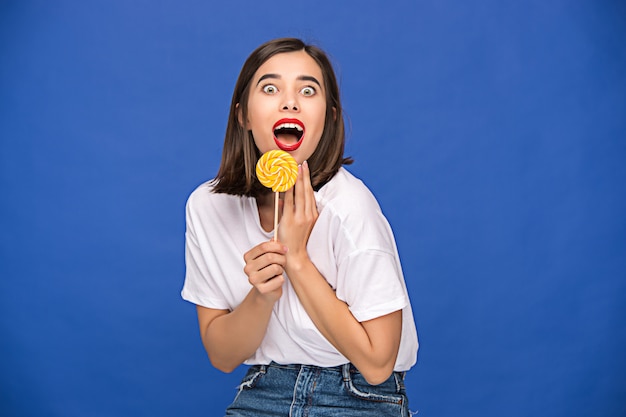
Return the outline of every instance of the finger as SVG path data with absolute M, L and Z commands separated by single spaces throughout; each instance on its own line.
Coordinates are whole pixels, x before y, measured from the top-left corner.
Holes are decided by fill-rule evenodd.
M 295 194 L 295 209 L 296 215 L 303 213 L 304 206 L 305 202 L 305 181 L 306 181 L 303 168 L 303 165 L 298 165 L 298 176 L 296 181 Z
M 286 254 L 286 248 L 281 244 L 272 240 L 273 241 L 269 241 L 263 242 L 257 245 L 244 254 L 244 262 L 249 263 L 259 258 L 265 254 L 268 253 Z
M 249 283 L 255 287 L 283 274 L 286 263 L 286 255 L 270 254 L 266 254 L 259 258 L 244 266 L 244 271 L 248 277 Z
M 286 257 L 285 252 L 278 253 L 274 252 L 270 252 L 272 253 L 267 253 L 258 258 L 258 261 L 265 267 L 273 265 L 284 266 L 286 262 Z M 282 273 L 280 272 L 276 272 L 275 274 Z
M 295 185 L 292 187 L 286 191 L 285 190 L 285 195 L 283 203 L 283 213 L 280 219 L 278 230 L 279 242 L 280 240 L 280 236 L 285 232 L 281 229 L 280 224 L 284 225 L 290 223 L 293 217 L 294 203 L 294 199 Z
M 280 288 L 283 284 L 285 280 L 282 274 L 276 276 L 271 279 L 259 284 L 255 286 L 259 292 L 263 294 L 267 294 L 272 292 Z
M 304 189 L 305 203 L 305 213 L 307 217 L 316 215 L 317 211 L 315 199 L 314 192 L 311 182 L 310 171 L 307 160 L 303 164 Z
M 283 212 L 283 216 L 287 215 L 289 216 L 291 215 L 293 211 L 294 201 L 294 190 L 295 186 L 287 190 L 284 195 Z M 297 181 L 296 179 L 296 183 L 297 185 Z
M 252 248 L 247 252 L 243 255 L 244 260 L 247 264 L 251 262 L 256 259 L 264 253 L 267 251 L 261 246 L 263 245 L 257 245 Z
M 284 270 L 282 266 L 277 264 L 272 264 L 265 267 L 260 270 L 250 274 L 249 279 L 250 284 L 254 286 L 258 286 L 263 284 L 277 277 L 281 277 Z
M 257 258 L 250 261 L 247 265 L 250 271 L 260 271 L 269 266 L 275 264 L 281 266 L 283 266 L 285 262 L 285 253 L 267 252 Z

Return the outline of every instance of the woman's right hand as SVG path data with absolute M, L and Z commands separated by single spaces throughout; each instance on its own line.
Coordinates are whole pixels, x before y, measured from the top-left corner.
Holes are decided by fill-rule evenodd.
M 244 260 L 245 262 L 244 271 L 248 277 L 250 283 L 262 297 L 271 302 L 277 301 L 282 294 L 282 286 L 284 282 L 283 274 L 286 261 L 286 247 L 278 242 L 274 241 L 266 241 L 254 247 L 244 254 Z
M 198 319 L 203 342 L 212 364 L 217 368 L 225 372 L 230 372 L 253 355 L 260 345 L 265 335 L 275 302 L 282 296 L 282 286 L 284 282 L 283 273 L 286 262 L 286 249 L 281 243 L 270 241 L 257 245 L 244 254 L 245 265 L 244 270 L 250 283 L 253 287 L 242 302 L 231 311 L 206 308 L 198 306 Z

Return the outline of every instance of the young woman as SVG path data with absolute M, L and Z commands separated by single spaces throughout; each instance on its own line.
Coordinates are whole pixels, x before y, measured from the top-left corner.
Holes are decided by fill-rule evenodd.
M 228 373 L 243 363 L 251 366 L 227 412 L 228 416 L 408 416 L 408 402 L 404 387 L 404 373 L 415 363 L 418 345 L 415 325 L 392 231 L 371 192 L 342 166 L 353 162 L 344 156 L 344 124 L 338 86 L 332 66 L 323 50 L 298 40 L 289 38 L 272 40 L 258 47 L 247 59 L 238 78 L 232 100 L 220 169 L 216 178 L 195 189 L 187 203 L 186 260 L 187 270 L 182 297 L 196 305 L 202 341 L 213 366 Z M 261 185 L 255 175 L 255 164 L 262 154 L 275 148 L 289 152 L 300 165 L 296 185 L 285 193 L 279 207 L 281 213 L 277 242 L 272 239 L 274 203 L 272 192 Z

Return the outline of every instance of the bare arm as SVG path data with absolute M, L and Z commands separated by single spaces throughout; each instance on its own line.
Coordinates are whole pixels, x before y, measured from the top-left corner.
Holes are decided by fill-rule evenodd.
M 225 372 L 231 372 L 253 354 L 263 340 L 272 311 L 273 306 L 282 294 L 282 285 L 284 281 L 282 274 L 285 261 L 284 247 L 276 242 L 265 242 L 253 248 L 243 256 L 246 263 L 245 270 L 253 287 L 241 304 L 232 311 L 213 309 L 197 306 L 198 319 L 202 341 L 213 366 Z
M 302 304 L 316 326 L 328 341 L 357 367 L 369 383 L 375 385 L 383 382 L 390 376 L 393 371 L 399 347 L 402 324 L 402 315 L 400 310 L 375 319 L 363 322 L 358 322 L 349 309 L 347 304 L 337 298 L 335 293 L 311 262 L 304 260 L 292 260 L 293 268 L 288 262 L 287 273 Z
M 331 344 L 357 367 L 370 384 L 378 384 L 384 382 L 393 371 L 400 343 L 402 324 L 402 315 L 400 310 L 372 320 L 361 323 L 353 316 L 347 304 L 337 298 L 335 293 L 311 261 L 306 250 L 306 244 L 312 228 L 318 216 L 308 167 L 304 162 L 294 190 L 287 190 L 279 232 L 279 238 L 289 249 L 286 255 L 285 270 L 303 306 L 318 329 Z

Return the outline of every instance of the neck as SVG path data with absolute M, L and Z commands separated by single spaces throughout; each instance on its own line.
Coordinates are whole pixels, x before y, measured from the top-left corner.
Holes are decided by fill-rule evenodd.
M 256 198 L 259 215 L 260 222 L 261 226 L 266 232 L 271 232 L 274 228 L 274 209 L 275 193 L 269 192 L 257 197 Z M 279 195 L 281 199 L 279 203 L 279 220 L 282 213 L 282 202 L 283 192 Z

